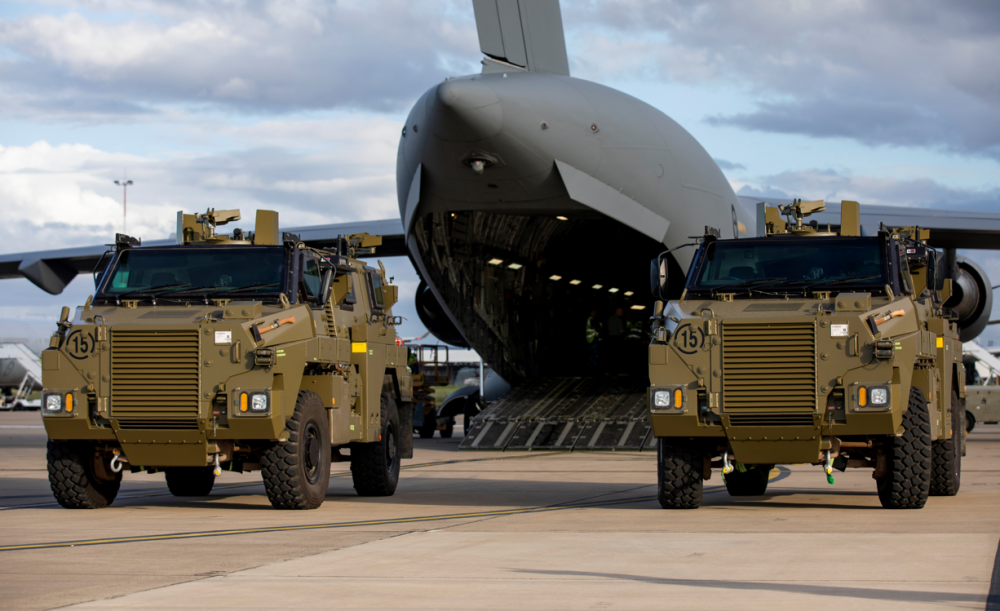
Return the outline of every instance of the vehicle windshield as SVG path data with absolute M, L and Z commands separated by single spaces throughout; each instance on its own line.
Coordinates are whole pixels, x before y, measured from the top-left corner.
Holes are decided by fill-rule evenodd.
M 237 293 L 243 295 L 280 292 L 285 284 L 286 256 L 283 248 L 245 246 L 233 248 L 218 247 L 162 249 L 129 249 L 121 254 L 101 292 L 104 296 L 119 297 L 128 295 L 185 296 L 189 295 Z
M 826 286 L 839 291 L 863 290 L 878 292 L 888 283 L 887 268 L 878 237 L 824 237 L 798 239 L 781 237 L 772 239 L 715 241 L 706 246 L 689 278 L 688 291 L 767 291 L 778 289 L 784 292 L 800 292 L 804 290 L 823 290 Z

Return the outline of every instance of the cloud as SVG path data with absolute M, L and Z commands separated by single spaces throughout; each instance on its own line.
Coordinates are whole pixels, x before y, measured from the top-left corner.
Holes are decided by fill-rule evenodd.
M 685 0 L 651 3 L 622 0 L 568 4 L 563 11 L 573 45 L 582 52 L 573 55 L 575 73 L 600 78 L 615 78 L 630 72 L 633 76 L 740 89 L 750 96 L 757 108 L 749 112 L 709 118 L 710 123 L 760 131 L 849 138 L 868 144 L 928 147 L 1000 159 L 1000 74 L 993 59 L 1000 55 L 1000 3 L 970 1 L 941 4 L 928 1 L 860 0 L 808 3 L 786 1 L 698 2 Z
M 54 146 L 42 141 L 23 147 L 0 147 L 0 207 L 5 211 L 5 222 L 0 228 L 0 252 L 19 252 L 108 242 L 116 231 L 122 231 L 122 190 L 113 184 L 127 166 L 129 178 L 136 182 L 128 191 L 128 233 L 148 239 L 165 238 L 174 230 L 176 210 L 197 211 L 210 207 L 241 208 L 248 219 L 255 208 L 280 210 L 283 225 L 307 225 L 399 217 L 393 171 L 399 125 L 383 118 L 348 117 L 336 120 L 308 122 L 317 133 L 337 133 L 328 148 L 294 147 L 296 126 L 291 124 L 283 137 L 280 122 L 246 127 L 230 126 L 225 135 L 249 147 L 218 153 L 169 158 L 111 153 L 78 143 Z M 257 142 L 255 134 L 266 134 Z
M 717 165 L 723 170 L 744 170 L 747 168 L 743 164 L 732 162 L 722 159 L 715 158 L 714 160 Z
M 161 105 L 199 105 L 268 113 L 307 109 L 360 108 L 398 112 L 432 84 L 458 68 L 460 73 L 473 72 L 480 57 L 471 7 L 456 12 L 449 0 L 415 3 L 398 0 L 334 3 L 318 0 L 217 3 L 190 2 L 162 3 L 126 0 L 119 2 L 82 2 L 86 15 L 71 10 L 60 15 L 38 14 L 0 21 L 0 72 L 0 108 L 8 115 L 38 119 L 102 121 L 109 115 L 154 113 Z M 101 19 L 110 13 L 122 18 Z
M 790 171 L 763 177 L 733 185 L 739 195 L 783 198 L 824 199 L 828 201 L 855 200 L 863 204 L 892 205 L 902 205 L 915 207 L 996 212 L 1000 207 L 1000 188 L 980 190 L 949 187 L 930 179 L 917 179 L 905 180 L 867 175 L 844 173 L 829 169 Z

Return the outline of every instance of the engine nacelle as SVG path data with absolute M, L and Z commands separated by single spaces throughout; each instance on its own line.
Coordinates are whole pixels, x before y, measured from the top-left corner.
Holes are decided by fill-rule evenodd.
M 427 284 L 422 280 L 417 290 L 415 302 L 417 312 L 421 321 L 431 333 L 441 341 L 450 345 L 465 348 L 470 346 L 455 326 Z
M 953 295 L 945 302 L 946 306 L 954 310 L 959 317 L 960 339 L 964 342 L 974 339 L 984 331 L 988 323 L 992 310 L 992 289 L 989 278 L 981 267 L 973 261 L 965 257 L 957 256 L 955 275 L 953 279 Z

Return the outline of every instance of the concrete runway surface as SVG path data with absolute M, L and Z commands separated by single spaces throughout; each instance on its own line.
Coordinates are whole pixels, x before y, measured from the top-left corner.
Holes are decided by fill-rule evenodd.
M 126 475 L 117 502 L 107 510 L 72 511 L 59 508 L 50 495 L 45 466 L 45 436 L 38 413 L 0 413 L 0 609 L 94 608 L 109 609 L 313 609 L 898 609 L 949 608 L 1000 610 L 998 543 L 1000 536 L 1000 426 L 981 425 L 970 435 L 959 496 L 931 498 L 922 511 L 881 510 L 869 470 L 836 473 L 836 485 L 828 486 L 820 467 L 797 466 L 774 471 L 766 497 L 736 500 L 726 494 L 718 471 L 706 484 L 705 506 L 695 511 L 663 511 L 655 500 L 655 456 L 641 453 L 458 453 L 458 439 L 415 440 L 415 459 L 406 461 L 397 494 L 385 499 L 356 497 L 345 463 L 336 463 L 325 505 L 315 511 L 283 512 L 270 509 L 258 474 L 223 474 L 210 497 L 180 500 L 168 494 L 162 475 Z

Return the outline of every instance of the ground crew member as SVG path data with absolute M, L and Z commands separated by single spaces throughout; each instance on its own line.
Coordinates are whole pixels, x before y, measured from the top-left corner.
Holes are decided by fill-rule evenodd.
M 600 324 L 597 317 L 597 309 L 593 309 L 586 321 L 585 328 L 585 339 L 588 346 L 588 359 L 587 368 L 590 372 L 596 371 L 600 363 L 600 355 L 601 331 Z

